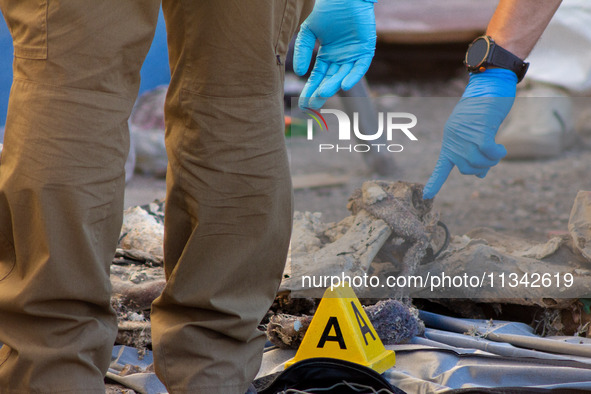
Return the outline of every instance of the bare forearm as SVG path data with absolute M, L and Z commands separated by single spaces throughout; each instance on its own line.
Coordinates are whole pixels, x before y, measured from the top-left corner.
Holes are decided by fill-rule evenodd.
M 562 0 L 500 0 L 499 4 L 487 28 L 487 35 L 491 36 L 498 44 L 522 59 L 525 59 L 533 48 L 560 4 Z

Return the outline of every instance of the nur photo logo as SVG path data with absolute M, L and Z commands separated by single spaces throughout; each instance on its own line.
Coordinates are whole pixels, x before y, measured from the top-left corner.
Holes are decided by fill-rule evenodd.
M 353 112 L 352 118 L 344 111 L 333 109 L 322 109 L 318 111 L 308 108 L 306 114 L 311 117 L 307 120 L 307 139 L 311 141 L 315 139 L 314 129 L 316 124 L 321 132 L 332 132 L 328 125 L 325 115 L 331 115 L 338 121 L 338 131 L 333 137 L 337 139 L 336 143 L 328 143 L 324 141 L 318 144 L 318 151 L 351 152 L 364 153 L 374 151 L 378 152 L 383 151 L 394 153 L 403 152 L 404 146 L 400 143 L 393 143 L 401 140 L 418 141 L 417 137 L 410 130 L 417 125 L 417 118 L 414 114 L 406 112 L 378 112 L 377 130 L 362 130 L 359 112 Z

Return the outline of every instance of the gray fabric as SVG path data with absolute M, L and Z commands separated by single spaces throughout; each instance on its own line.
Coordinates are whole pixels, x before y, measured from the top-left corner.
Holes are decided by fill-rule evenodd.
M 167 393 L 165 386 L 159 380 L 154 372 L 146 372 L 153 362 L 152 352 L 146 350 L 145 353 L 139 354 L 137 349 L 123 346 L 114 346 L 112 354 L 112 360 L 107 374 L 107 378 L 132 389 L 142 394 L 158 394 Z M 127 366 L 132 366 L 137 368 L 140 372 L 129 374 L 125 376 L 121 376 L 121 371 Z
M 385 346 L 396 353 L 396 366 L 384 374 L 391 384 L 407 392 L 420 394 L 439 393 L 455 389 L 481 387 L 495 388 L 506 387 L 525 387 L 535 389 L 570 389 L 591 390 L 591 356 L 583 356 L 591 353 L 591 339 L 576 337 L 564 337 L 542 338 L 535 335 L 530 327 L 521 323 L 451 318 L 421 311 L 421 317 L 428 327 L 423 337 L 414 337 L 410 344 Z M 126 364 L 134 365 L 143 371 L 152 363 L 152 357 L 149 351 L 141 359 L 135 348 L 116 347 L 113 352 L 113 361 L 107 377 L 143 394 L 154 394 L 167 392 L 153 373 L 138 373 L 122 377 L 118 374 Z M 265 352 L 262 365 L 257 378 L 283 371 L 285 362 L 295 356 L 295 350 L 272 349 Z M 542 351 L 533 349 L 547 349 Z
M 461 333 L 471 333 L 473 336 L 485 338 L 497 342 L 502 342 L 525 348 L 574 356 L 579 356 L 591 358 L 591 340 L 584 338 L 576 338 L 576 344 L 565 340 L 570 337 L 560 338 L 542 338 L 534 334 L 532 328 L 527 325 L 522 323 L 506 322 L 495 322 L 479 320 L 453 318 L 432 313 L 421 311 L 419 317 L 424 321 L 426 326 L 450 332 Z
M 446 344 L 440 345 L 431 340 L 429 345 L 412 344 L 387 347 L 396 351 L 397 361 L 396 366 L 384 374 L 392 384 L 410 393 L 437 393 L 452 389 L 479 387 L 576 388 L 591 390 L 591 366 L 587 363 L 583 363 L 570 360 L 566 357 L 562 360 L 553 359 L 542 353 L 537 357 L 504 357 L 479 350 L 459 349 L 452 349 Z M 424 342 L 421 338 L 418 342 Z
M 591 357 L 585 357 L 580 354 L 591 354 L 591 339 L 575 337 L 542 338 L 535 335 L 530 327 L 521 323 L 479 320 L 457 319 L 421 311 L 421 317 L 428 327 L 423 337 L 414 337 L 410 344 L 385 346 L 396 352 L 396 366 L 383 375 L 395 386 L 409 393 L 427 394 L 444 392 L 453 389 L 481 387 L 485 388 L 524 387 L 535 389 L 578 389 L 591 391 Z M 283 364 L 293 356 L 296 352 L 277 349 L 265 353 L 259 377 L 283 370 Z M 540 351 L 531 349 L 554 349 L 556 352 Z

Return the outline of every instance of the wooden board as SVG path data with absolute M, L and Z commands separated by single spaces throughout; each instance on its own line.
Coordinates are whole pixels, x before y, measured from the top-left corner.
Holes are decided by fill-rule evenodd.
M 498 3 L 498 0 L 382 0 L 375 4 L 378 40 L 390 43 L 418 44 L 426 43 L 469 42 L 478 35 L 483 33 Z
M 323 187 L 336 186 L 346 184 L 349 180 L 349 176 L 337 176 L 324 173 L 315 173 L 313 174 L 297 175 L 292 177 L 292 183 L 294 189 L 302 189 Z

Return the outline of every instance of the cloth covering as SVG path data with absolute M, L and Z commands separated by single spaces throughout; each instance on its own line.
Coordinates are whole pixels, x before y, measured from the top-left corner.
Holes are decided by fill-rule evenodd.
M 567 389 L 591 390 L 591 354 L 587 357 L 569 354 L 563 349 L 563 354 L 531 349 L 538 347 L 548 347 L 548 341 L 558 349 L 571 347 L 576 353 L 591 352 L 591 339 L 575 337 L 564 337 L 542 338 L 534 334 L 529 326 L 521 323 L 505 322 L 493 322 L 482 320 L 460 319 L 422 312 L 421 316 L 428 327 L 424 337 L 415 337 L 410 343 L 402 345 L 389 345 L 385 348 L 396 351 L 396 366 L 383 374 L 392 385 L 409 393 L 426 394 L 473 388 L 489 388 L 550 389 L 562 392 Z M 265 353 L 262 367 L 257 377 L 281 371 L 284 363 L 295 355 L 295 351 L 275 349 Z M 513 345 L 502 340 L 518 341 L 529 344 L 529 348 Z M 485 338 L 494 334 L 498 335 L 495 340 Z
M 421 311 L 421 316 L 428 327 L 423 337 L 414 337 L 410 343 L 402 345 L 389 345 L 385 348 L 396 351 L 396 366 L 382 374 L 392 385 L 408 393 L 426 394 L 455 391 L 466 392 L 476 388 L 498 393 L 503 388 L 511 388 L 510 392 L 538 392 L 542 390 L 564 393 L 568 390 L 591 392 L 591 339 L 578 337 L 550 337 L 542 338 L 534 334 L 530 326 L 522 323 L 468 319 L 454 318 Z M 142 394 L 161 394 L 163 387 L 152 372 L 143 372 L 152 361 L 151 351 L 140 357 L 136 349 L 123 347 L 114 347 L 108 377 Z M 283 371 L 285 362 L 295 356 L 295 350 L 267 348 L 257 378 L 263 378 Z M 142 372 L 120 377 L 120 372 L 126 365 L 136 365 Z M 532 349 L 539 348 L 548 348 L 552 346 L 561 353 Z M 514 346 L 511 342 L 528 343 L 528 347 Z M 590 353 L 589 357 L 571 353 Z M 487 339 L 494 336 L 495 340 Z

